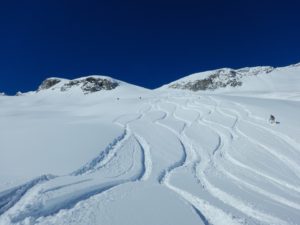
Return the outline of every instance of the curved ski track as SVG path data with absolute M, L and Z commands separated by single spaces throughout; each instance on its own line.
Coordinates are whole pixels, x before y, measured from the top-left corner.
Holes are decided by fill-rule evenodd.
M 143 123 L 143 119 L 151 112 L 160 112 L 163 116 L 150 122 L 155 126 L 159 126 L 164 132 L 168 132 L 177 139 L 182 151 L 181 157 L 166 168 L 162 169 L 155 181 L 162 187 L 176 193 L 178 197 L 196 213 L 203 224 L 208 225 L 260 224 L 265 225 L 277 225 L 300 224 L 300 222 L 291 221 L 262 208 L 249 200 L 240 197 L 224 190 L 215 182 L 211 175 L 220 176 L 230 185 L 237 188 L 247 195 L 255 194 L 264 197 L 271 205 L 289 208 L 300 215 L 300 195 L 300 167 L 294 159 L 247 134 L 241 129 L 241 125 L 245 124 L 256 129 L 288 146 L 291 152 L 300 154 L 300 143 L 287 135 L 274 130 L 263 124 L 264 119 L 254 115 L 243 104 L 227 101 L 232 107 L 222 105 L 220 100 L 217 96 L 193 97 L 170 97 L 155 99 L 146 104 L 146 109 L 142 109 L 136 114 L 122 114 L 112 122 L 123 129 L 123 133 L 95 157 L 84 165 L 66 176 L 78 179 L 71 184 L 62 185 L 62 187 L 90 182 L 91 176 L 101 172 L 125 149 L 128 144 L 134 143 L 139 150 L 133 149 L 131 154 L 132 162 L 127 169 L 116 175 L 114 180 L 109 180 L 103 183 L 95 184 L 69 198 L 65 199 L 62 204 L 51 207 L 46 210 L 41 210 L 26 208 L 17 215 L 11 217 L 12 209 L 26 205 L 26 195 L 41 196 L 49 192 L 57 191 L 60 187 L 44 190 L 43 183 L 63 177 L 43 176 L 13 189 L 0 193 L 0 223 L 2 215 L 6 215 L 5 222 L 9 217 L 11 223 L 21 222 L 30 217 L 35 219 L 53 215 L 63 209 L 69 209 L 79 202 L 98 194 L 102 193 L 129 182 L 154 182 L 149 178 L 154 176 L 153 172 L 155 165 L 152 156 L 152 147 L 149 141 L 134 129 L 131 125 L 135 123 Z M 268 155 L 272 156 L 279 163 L 294 173 L 295 179 L 299 178 L 294 183 L 247 164 L 234 154 L 240 150 L 233 144 L 241 140 L 247 140 L 247 144 L 251 145 Z M 217 200 L 211 203 L 197 195 L 173 183 L 173 176 L 188 167 L 197 183 L 197 188 Z M 210 150 L 198 143 L 196 139 L 189 136 L 188 131 L 195 125 L 207 128 L 218 138 L 214 149 Z M 263 186 L 255 185 L 260 180 L 275 189 L 269 190 Z M 170 125 L 170 121 L 175 121 L 183 126 L 179 129 Z M 132 169 L 136 167 L 140 163 L 142 168 L 136 173 L 130 174 Z M 134 162 L 137 154 L 141 154 L 139 162 Z M 173 109 L 168 109 L 164 104 L 168 104 Z M 229 164 L 233 170 L 226 169 Z M 279 192 L 287 195 L 280 195 Z

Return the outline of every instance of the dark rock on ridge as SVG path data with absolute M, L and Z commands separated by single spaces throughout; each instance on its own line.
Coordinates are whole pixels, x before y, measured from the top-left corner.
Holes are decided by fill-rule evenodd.
M 105 78 L 88 77 L 80 80 L 72 80 L 65 84 L 61 87 L 61 91 L 66 91 L 75 86 L 81 86 L 82 91 L 86 94 L 89 93 L 91 93 L 103 90 L 111 90 L 115 88 L 119 85 L 118 82 L 110 80 Z
M 103 90 L 111 90 L 116 88 L 119 84 L 118 82 L 108 78 L 104 77 L 97 77 L 89 76 L 91 77 L 82 78 L 71 80 L 63 80 L 62 84 L 56 87 L 55 86 L 61 82 L 62 82 L 62 79 L 56 78 L 49 78 L 42 82 L 37 91 L 47 90 L 50 89 L 55 90 L 53 89 L 58 89 L 63 92 L 67 91 L 74 87 L 78 87 L 78 85 L 85 94 L 92 93 Z
M 44 80 L 40 86 L 39 85 L 38 91 L 45 90 L 50 88 L 54 86 L 60 82 L 61 82 L 61 80 L 57 78 L 49 78 L 45 80 Z
M 202 79 L 198 79 L 190 81 L 177 82 L 172 84 L 167 87 L 177 89 L 183 89 L 195 91 L 204 90 L 214 90 L 220 88 L 224 88 L 228 86 L 235 87 L 242 86 L 242 77 L 247 76 L 255 76 L 261 73 L 269 73 L 275 69 L 271 67 L 258 67 L 256 68 L 244 68 L 236 70 L 232 69 L 221 69 L 213 71 L 206 77 Z

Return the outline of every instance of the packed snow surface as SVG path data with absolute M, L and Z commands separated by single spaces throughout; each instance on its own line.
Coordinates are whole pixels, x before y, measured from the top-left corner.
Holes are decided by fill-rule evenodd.
M 243 78 L 243 85 L 214 91 L 172 90 L 166 86 L 152 91 L 102 76 L 93 76 L 81 78 L 71 81 L 54 77 L 41 85 L 37 92 L 24 93 L 18 96 L 0 96 L 0 225 L 31 225 L 35 224 L 44 225 L 121 225 L 180 225 L 184 224 L 225 225 L 244 224 L 277 225 L 300 224 L 300 65 L 274 69 L 270 72 L 260 74 L 261 68 L 243 69 L 256 75 Z M 197 74 L 181 79 L 186 82 L 200 78 Z M 274 115 L 275 121 L 269 121 L 270 115 Z

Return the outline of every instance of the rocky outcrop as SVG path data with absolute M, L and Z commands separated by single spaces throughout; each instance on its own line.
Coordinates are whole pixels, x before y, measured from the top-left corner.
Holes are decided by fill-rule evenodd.
M 92 93 L 97 92 L 103 90 L 111 90 L 116 88 L 119 84 L 118 82 L 108 77 L 100 76 L 89 76 L 91 77 L 77 78 L 79 79 L 70 80 L 55 78 L 49 78 L 42 82 L 37 91 L 38 92 L 44 90 L 58 90 L 64 92 L 71 90 L 73 88 L 80 88 L 84 94 Z
M 179 81 L 173 83 L 168 86 L 169 88 L 178 89 L 183 89 L 195 91 L 206 90 L 214 90 L 220 88 L 224 88 L 229 86 L 233 87 L 242 86 L 242 78 L 245 76 L 255 76 L 261 73 L 267 73 L 271 72 L 275 68 L 269 67 L 255 67 L 253 68 L 244 68 L 236 70 L 232 69 L 221 69 L 209 72 L 209 74 L 206 74 L 204 78 L 196 79 L 195 78 L 190 80 L 188 79 Z M 201 74 L 198 75 L 201 77 Z
M 104 78 L 90 77 L 86 77 L 88 78 L 72 80 L 68 82 L 61 87 L 61 91 L 66 91 L 73 87 L 80 86 L 80 87 L 85 94 L 91 93 L 103 90 L 111 90 L 115 88 L 119 85 L 118 82 L 108 79 Z
M 57 78 L 50 78 L 46 79 L 46 80 L 42 82 L 43 83 L 39 86 L 38 91 L 49 89 L 51 88 L 57 84 L 61 82 L 61 80 Z

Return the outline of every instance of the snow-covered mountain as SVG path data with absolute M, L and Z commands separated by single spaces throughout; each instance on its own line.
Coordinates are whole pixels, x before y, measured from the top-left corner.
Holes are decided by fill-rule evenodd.
M 240 91 L 250 91 L 263 92 L 278 91 L 282 92 L 299 91 L 300 87 L 299 88 L 300 79 L 299 75 L 300 71 L 300 63 L 285 67 L 274 68 L 269 66 L 255 67 L 249 67 L 238 69 L 225 68 L 192 74 L 163 86 L 162 89 L 170 88 L 173 89 L 179 89 L 195 91 L 216 91 L 227 92 L 231 91 L 235 92 Z
M 154 90 L 150 90 L 108 77 L 95 75 L 71 80 L 56 78 L 48 78 L 34 91 L 14 96 L 0 95 L 0 225 L 27 224 L 79 225 L 160 224 L 203 224 L 218 225 L 253 224 L 271 225 L 300 224 L 300 64 L 280 68 L 262 67 L 237 69 L 221 69 L 191 75 Z M 272 114 L 275 119 L 269 120 Z
M 75 92 L 73 91 L 81 92 L 85 94 L 96 93 L 94 92 L 114 90 L 119 87 L 123 88 L 140 89 L 144 89 L 119 80 L 117 80 L 107 76 L 91 75 L 92 76 L 83 77 L 71 80 L 60 78 L 55 77 L 44 80 L 38 88 L 36 92 L 52 91 L 61 92 L 69 92 L 67 91 Z
M 86 94 L 95 92 L 103 90 L 112 90 L 119 86 L 121 82 L 106 76 L 87 76 L 89 77 L 84 77 L 72 80 L 68 80 L 59 78 L 49 78 L 42 82 L 37 91 L 52 90 L 58 90 L 63 92 L 65 91 L 74 90 L 74 88 L 80 88 L 82 92 Z

